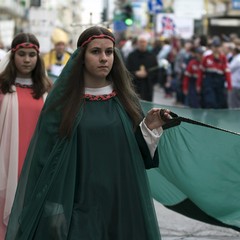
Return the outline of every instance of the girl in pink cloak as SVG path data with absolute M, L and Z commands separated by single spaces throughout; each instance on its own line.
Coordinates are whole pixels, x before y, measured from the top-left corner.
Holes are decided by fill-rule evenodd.
M 45 98 L 51 87 L 51 80 L 47 77 L 43 61 L 39 54 L 39 42 L 33 34 L 24 33 L 20 33 L 13 39 L 10 50 L 0 64 L 0 240 L 4 239 L 7 225 L 17 185 L 18 180 L 24 161 L 28 147 L 36 125 L 39 115 L 44 103 Z

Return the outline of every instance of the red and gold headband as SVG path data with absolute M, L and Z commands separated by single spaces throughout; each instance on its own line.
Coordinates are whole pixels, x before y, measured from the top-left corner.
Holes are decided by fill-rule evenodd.
M 100 34 L 102 35 L 94 35 L 90 37 L 85 41 L 81 44 L 81 47 L 85 46 L 87 44 L 93 40 L 98 38 L 102 39 L 100 38 L 105 38 L 110 39 L 115 45 L 115 39 L 114 38 L 110 36 L 105 34 Z
M 27 42 L 26 43 L 22 43 L 17 45 L 16 47 L 11 49 L 12 52 L 16 52 L 19 48 L 34 48 L 39 54 L 39 47 L 35 44 Z

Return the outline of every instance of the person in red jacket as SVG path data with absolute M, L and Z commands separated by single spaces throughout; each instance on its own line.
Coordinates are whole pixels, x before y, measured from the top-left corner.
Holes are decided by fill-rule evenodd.
M 204 51 L 202 47 L 197 47 L 192 49 L 192 58 L 187 65 L 186 69 L 184 73 L 183 84 L 183 92 L 185 96 L 185 105 L 186 105 L 192 108 L 198 108 L 201 106 L 199 93 L 197 91 L 196 82 L 198 78 L 199 67 L 201 62 L 203 51 Z
M 213 38 L 212 43 L 212 52 L 209 54 L 203 57 L 199 70 L 197 82 L 197 89 L 199 93 L 201 90 L 203 108 L 227 108 L 227 100 L 226 85 L 229 92 L 232 88 L 231 79 L 231 74 L 228 66 L 228 62 L 226 56 L 221 53 L 221 42 L 219 38 Z

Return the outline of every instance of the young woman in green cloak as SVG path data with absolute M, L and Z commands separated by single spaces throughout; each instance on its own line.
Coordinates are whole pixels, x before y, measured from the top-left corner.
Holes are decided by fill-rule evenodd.
M 153 108 L 144 116 L 137 96 L 132 86 L 131 77 L 124 65 L 118 52 L 115 48 L 115 38 L 111 31 L 105 28 L 96 26 L 86 29 L 79 37 L 76 50 L 60 75 L 47 98 L 28 152 L 19 182 L 6 235 L 7 240 L 25 239 L 48 240 L 56 239 L 113 240 L 160 240 L 159 229 L 149 188 L 145 169 L 157 167 L 159 162 L 157 145 L 163 131 L 162 126 L 165 118 L 171 118 L 168 109 L 160 116 L 160 108 Z

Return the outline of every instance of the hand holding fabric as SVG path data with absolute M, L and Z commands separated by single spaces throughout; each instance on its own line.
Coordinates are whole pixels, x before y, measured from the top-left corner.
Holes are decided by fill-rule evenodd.
M 152 108 L 147 114 L 144 121 L 147 127 L 151 130 L 161 127 L 166 123 L 166 121 L 172 118 L 170 114 L 170 110 L 166 109 L 156 108 Z

